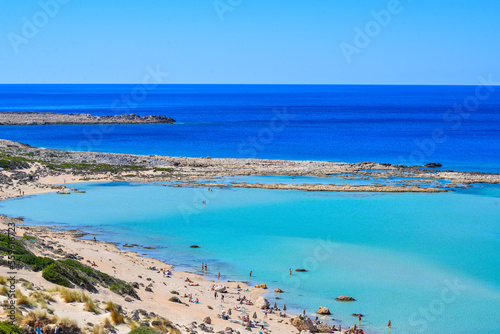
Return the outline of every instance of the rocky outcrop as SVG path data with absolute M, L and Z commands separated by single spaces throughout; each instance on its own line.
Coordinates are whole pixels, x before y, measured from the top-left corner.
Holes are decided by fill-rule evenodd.
M 259 285 L 255 285 L 255 288 L 267 289 L 267 285 L 265 284 L 257 284 Z
M 267 299 L 262 296 L 261 296 L 256 300 L 257 301 L 253 304 L 257 307 L 261 309 L 269 308 L 270 304 L 270 303 Z
M 299 269 L 295 269 L 296 272 L 305 272 L 308 270 L 300 268 Z
M 321 306 L 320 305 L 319 310 L 316 311 L 317 314 L 328 315 L 330 315 L 331 314 L 328 308 Z
M 346 302 L 350 301 L 354 301 L 356 300 L 352 297 L 348 296 L 339 296 L 335 298 L 335 300 L 340 301 Z
M 306 316 L 298 316 L 290 320 L 291 324 L 295 327 L 300 331 L 309 331 L 313 333 L 317 332 L 317 329 L 311 319 Z
M 0 125 L 57 125 L 84 124 L 170 124 L 175 123 L 174 119 L 169 117 L 157 115 L 145 116 L 141 116 L 133 114 L 110 115 L 102 116 L 96 116 L 84 113 L 74 113 L 68 114 L 44 112 L 2 112 L 0 115 Z
M 428 163 L 424 165 L 424 167 L 429 168 L 433 168 L 442 167 L 442 164 L 440 163 L 430 162 L 432 163 Z
M 278 288 L 277 288 L 273 291 L 276 293 L 283 293 L 283 290 L 282 290 Z
M 226 286 L 222 285 L 216 285 L 214 288 L 214 290 L 220 293 L 225 293 L 227 290 Z
M 320 333 L 331 333 L 333 332 L 332 327 L 325 323 L 321 323 L 316 325 L 317 331 Z
M 203 319 L 203 323 L 207 324 L 211 324 L 211 318 L 208 316 Z

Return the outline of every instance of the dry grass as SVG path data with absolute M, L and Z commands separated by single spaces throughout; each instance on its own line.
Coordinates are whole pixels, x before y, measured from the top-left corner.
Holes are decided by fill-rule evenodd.
M 104 326 L 102 325 L 94 325 L 92 329 L 89 331 L 93 334 L 103 334 L 105 333 Z
M 57 288 L 57 290 L 60 294 L 62 299 L 67 303 L 76 302 L 84 302 L 90 298 L 83 292 L 82 292 L 75 290 L 64 288 Z
M 34 327 L 35 320 L 39 318 L 42 323 L 44 326 L 48 324 L 55 324 L 58 320 L 56 316 L 49 315 L 46 311 L 42 310 L 36 310 L 30 312 L 25 316 L 23 318 L 21 322 L 20 323 L 21 326 L 30 325 L 28 326 Z
M 115 325 L 119 325 L 120 324 L 125 323 L 125 319 L 123 315 L 117 311 L 116 310 L 112 310 L 110 313 L 110 316 L 112 321 Z
M 81 330 L 78 326 L 77 322 L 73 320 L 66 318 L 62 318 L 64 319 L 61 319 L 57 322 L 61 322 L 63 325 L 64 333 L 69 334 L 81 333 L 82 332 Z
M 106 304 L 105 310 L 109 311 L 118 310 L 118 308 L 117 304 L 113 303 L 112 301 L 108 301 Z
M 7 296 L 8 291 L 9 291 L 7 287 L 4 285 L 3 284 L 0 288 L 0 295 Z
M 33 284 L 31 282 L 27 281 L 23 281 L 21 284 L 21 286 L 22 286 L 28 290 L 33 290 L 34 288 L 33 289 Z
M 22 305 L 26 307 L 30 307 L 33 306 L 33 301 L 28 297 L 24 295 L 21 295 L 21 296 L 17 298 L 16 303 L 18 305 Z
M 34 291 L 29 294 L 30 299 L 31 298 L 38 303 L 48 303 L 53 302 L 55 301 L 49 293 L 42 291 Z
M 84 310 L 91 312 L 97 315 L 97 314 L 101 314 L 101 312 L 100 310 L 94 301 L 89 297 L 88 298 L 85 302 Z
M 181 333 L 174 325 L 174 324 L 167 319 L 162 319 L 158 317 L 157 317 L 152 321 L 157 321 L 161 323 L 160 325 L 154 326 L 153 325 L 154 328 L 159 330 L 164 333 L 176 334 L 180 334 Z
M 128 326 L 131 330 L 137 327 L 138 325 L 138 323 L 137 322 L 133 320 L 128 318 L 127 320 L 127 324 Z
M 7 282 L 7 278 L 3 276 L 0 276 L 0 284 L 5 285 Z

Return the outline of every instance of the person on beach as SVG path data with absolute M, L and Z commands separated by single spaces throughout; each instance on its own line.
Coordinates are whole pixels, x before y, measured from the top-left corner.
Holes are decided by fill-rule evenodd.
M 214 294 L 214 298 L 217 299 L 217 291 L 215 291 Z
M 221 294 L 221 302 L 224 302 L 224 296 L 225 295 Z
M 37 334 L 41 334 L 42 326 L 43 326 L 41 320 L 40 322 L 40 318 L 37 318 L 37 319 L 34 325 L 35 331 Z
M 220 272 L 218 272 L 218 281 L 220 281 Z
M 95 235 L 94 238 L 94 243 L 98 242 L 97 241 Z
M 205 272 L 207 272 L 207 264 L 205 264 L 205 268 L 204 266 L 205 269 Z

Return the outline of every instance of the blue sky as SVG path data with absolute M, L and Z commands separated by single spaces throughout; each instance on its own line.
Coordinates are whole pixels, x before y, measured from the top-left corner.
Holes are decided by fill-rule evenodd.
M 366 84 L 477 84 L 477 76 L 490 74 L 500 82 L 500 0 L 463 1 L 401 0 L 370 0 L 152 0 L 142 1 L 120 0 L 0 0 L 0 83 L 140 83 L 147 74 L 147 68 L 158 68 L 170 74 L 163 83 Z M 372 14 L 386 11 L 385 21 L 377 22 Z M 52 4 L 45 11 L 40 4 Z M 368 33 L 364 39 L 358 35 Z

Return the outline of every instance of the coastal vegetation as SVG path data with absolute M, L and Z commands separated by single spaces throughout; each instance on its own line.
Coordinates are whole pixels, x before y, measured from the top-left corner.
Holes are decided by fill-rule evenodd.
M 72 259 L 59 259 L 55 260 L 51 258 L 37 256 L 25 247 L 23 239 L 19 239 L 12 238 L 5 234 L 0 234 L 0 255 L 8 255 L 13 256 L 17 266 L 26 267 L 34 271 L 42 271 L 42 277 L 48 281 L 65 287 L 72 288 L 76 286 L 80 287 L 92 292 L 97 291 L 96 285 L 101 285 L 120 295 L 127 295 L 137 299 L 138 297 L 134 288 L 128 283 L 92 268 Z M 0 265 L 9 266 L 9 261 L 2 259 Z
M 4 321 L 0 322 L 0 333 L 5 334 L 24 334 L 23 330 L 18 326 L 16 325 L 14 325 L 7 321 Z

